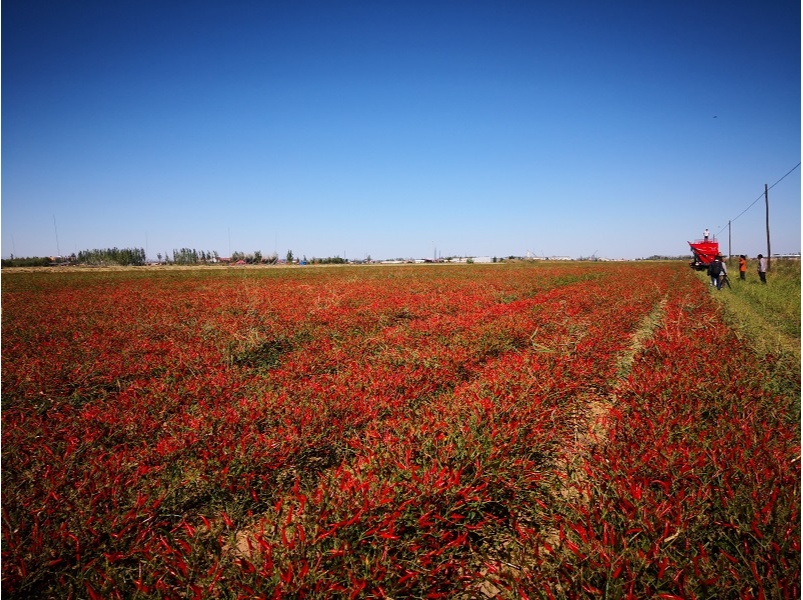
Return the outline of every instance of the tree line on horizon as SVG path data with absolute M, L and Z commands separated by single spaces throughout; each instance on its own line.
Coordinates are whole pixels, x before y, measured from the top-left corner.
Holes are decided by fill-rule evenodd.
M 0 259 L 0 267 L 42 267 L 58 265 L 121 266 L 142 266 L 148 263 L 145 250 L 141 248 L 115 248 L 85 250 L 65 256 L 54 257 L 50 256 L 40 257 L 16 257 L 12 254 L 10 259 Z M 241 261 L 247 264 L 277 264 L 279 260 L 276 252 L 265 256 L 258 250 L 251 253 L 236 251 L 227 258 L 222 258 L 217 251 L 200 250 L 185 247 L 164 253 L 157 253 L 157 262 L 161 264 L 189 265 L 204 264 L 213 264 L 221 262 L 237 263 Z M 346 261 L 341 257 L 315 259 L 311 262 L 326 264 Z M 286 261 L 294 262 L 292 251 L 288 251 Z
M 65 256 L 49 257 L 16 257 L 12 254 L 10 258 L 0 260 L 0 267 L 20 267 L 66 265 L 83 264 L 94 266 L 133 266 L 146 264 L 146 257 L 144 248 L 115 248 L 84 250 Z

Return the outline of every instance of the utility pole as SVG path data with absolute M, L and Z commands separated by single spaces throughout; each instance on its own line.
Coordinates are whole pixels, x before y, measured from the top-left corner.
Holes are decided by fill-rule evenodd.
M 768 188 L 767 184 L 765 184 L 765 203 L 766 223 L 767 245 L 767 271 L 770 271 L 771 267 L 771 251 L 770 238 L 769 215 Z
M 732 256 L 731 243 L 731 222 L 729 219 L 728 224 L 728 259 L 730 260 Z
M 56 243 L 57 249 L 57 253 L 58 257 L 61 257 L 59 243 L 58 234 L 55 215 L 53 215 L 53 219 L 55 234 Z

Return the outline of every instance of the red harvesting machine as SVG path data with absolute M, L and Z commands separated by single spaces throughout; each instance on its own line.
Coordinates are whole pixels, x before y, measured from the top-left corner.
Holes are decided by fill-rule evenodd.
M 689 263 L 691 268 L 698 270 L 706 269 L 711 262 L 713 262 L 714 258 L 719 255 L 719 245 L 717 241 L 699 240 L 693 243 L 688 242 L 693 254 L 693 261 Z

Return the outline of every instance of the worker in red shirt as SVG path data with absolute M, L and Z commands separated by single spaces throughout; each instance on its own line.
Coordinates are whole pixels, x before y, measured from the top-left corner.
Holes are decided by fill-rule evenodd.
M 745 255 L 740 255 L 739 260 L 739 271 L 741 280 L 746 280 L 747 261 Z

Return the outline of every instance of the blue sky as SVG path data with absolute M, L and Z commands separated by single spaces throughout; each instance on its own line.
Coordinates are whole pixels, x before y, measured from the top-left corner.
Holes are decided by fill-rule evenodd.
M 30 0 L 2 2 L 2 256 L 38 256 L 115 246 L 145 248 L 150 258 L 183 247 L 227 253 L 238 251 L 314 257 L 379 258 L 449 256 L 565 255 L 622 258 L 688 254 L 688 246 L 707 226 L 727 246 L 729 219 L 733 253 L 766 253 L 764 198 L 738 217 L 764 190 L 801 162 L 800 3 L 796 0 L 638 2 L 569 0 L 478 2 L 395 2 L 85 1 L 76 3 Z M 799 167 L 770 191 L 772 252 L 800 252 L 801 196 Z

